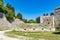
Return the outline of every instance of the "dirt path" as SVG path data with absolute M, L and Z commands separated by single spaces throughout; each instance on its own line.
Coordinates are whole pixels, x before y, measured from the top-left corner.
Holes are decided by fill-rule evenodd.
M 9 37 L 3 34 L 6 32 L 13 31 L 11 30 L 6 30 L 4 31 L 0 31 L 0 40 L 33 40 L 33 38 L 21 36 L 16 36 L 19 38 L 15 38 Z M 45 40 L 43 39 L 38 39 L 41 40 Z
M 16 38 L 12 38 L 4 35 L 5 32 L 11 31 L 12 30 L 8 30 L 4 31 L 0 31 L 0 40 L 20 40 Z

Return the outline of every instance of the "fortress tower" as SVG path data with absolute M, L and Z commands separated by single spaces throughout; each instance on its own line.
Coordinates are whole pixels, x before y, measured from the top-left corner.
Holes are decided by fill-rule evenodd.
M 60 25 L 60 7 L 57 7 L 55 10 L 54 17 L 55 15 L 55 27 L 59 27 Z

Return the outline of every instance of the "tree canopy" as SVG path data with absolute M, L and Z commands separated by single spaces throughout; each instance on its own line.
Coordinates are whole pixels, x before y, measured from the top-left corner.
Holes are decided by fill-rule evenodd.
M 43 16 L 48 16 L 48 13 L 45 14 L 44 12 Z
M 22 14 L 20 13 L 18 13 L 17 16 L 18 19 L 22 19 Z
M 8 21 L 11 21 L 15 16 L 15 11 L 14 7 L 13 7 L 8 3 L 5 7 L 3 4 L 3 0 L 0 0 L 0 12 L 4 13 Z
M 32 19 L 31 19 L 27 22 L 30 23 L 36 23 L 36 21 Z
M 3 6 L 3 0 L 0 0 L 0 6 Z
M 54 15 L 54 13 L 50 13 L 50 16 Z

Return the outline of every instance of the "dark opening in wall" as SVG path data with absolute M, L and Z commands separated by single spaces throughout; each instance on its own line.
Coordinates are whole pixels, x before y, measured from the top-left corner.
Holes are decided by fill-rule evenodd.
M 44 30 L 44 28 L 41 29 Z
M 51 28 L 50 29 L 51 31 Z
M 35 28 L 32 29 L 35 30 Z
M 24 30 L 26 30 L 25 28 Z
M 47 20 L 48 22 L 48 19 Z
M 47 23 L 50 24 L 50 22 Z

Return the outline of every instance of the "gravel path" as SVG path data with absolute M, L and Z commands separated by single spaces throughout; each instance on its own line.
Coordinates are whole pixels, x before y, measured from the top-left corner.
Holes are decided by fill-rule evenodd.
M 0 40 L 33 40 L 33 38 L 21 36 L 18 36 L 18 38 L 15 38 L 9 37 L 3 34 L 6 32 L 13 31 L 11 30 L 6 30 L 4 31 L 0 31 Z M 43 39 L 38 39 L 41 40 L 45 40 Z
M 0 31 L 0 40 L 20 40 L 16 38 L 12 38 L 4 35 L 5 32 L 11 31 L 12 30 L 8 30 L 4 31 Z

